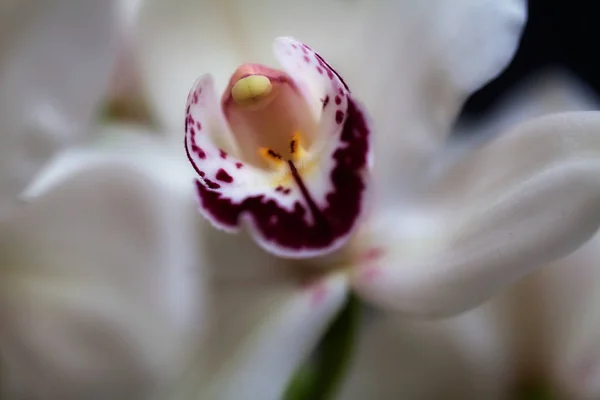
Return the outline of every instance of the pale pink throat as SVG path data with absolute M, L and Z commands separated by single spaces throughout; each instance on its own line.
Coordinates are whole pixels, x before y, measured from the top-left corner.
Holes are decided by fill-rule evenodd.
M 243 158 L 254 165 L 265 168 L 270 166 L 269 157 L 265 152 L 269 150 L 273 153 L 281 157 L 283 161 L 293 160 L 293 144 L 294 137 L 302 137 L 302 146 L 309 146 L 317 131 L 317 121 L 311 112 L 310 107 L 292 79 L 285 72 L 256 64 L 246 64 L 239 67 L 232 76 L 222 98 L 221 102 L 224 115 L 239 146 Z M 249 77 L 264 77 L 270 82 L 270 88 L 267 94 L 241 103 L 235 100 L 232 90 L 237 83 Z

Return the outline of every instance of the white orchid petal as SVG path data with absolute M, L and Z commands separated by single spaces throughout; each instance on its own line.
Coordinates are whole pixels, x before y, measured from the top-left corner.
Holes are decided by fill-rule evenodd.
M 594 112 L 572 112 L 543 117 L 522 125 L 482 147 L 452 166 L 440 178 L 442 184 L 433 189 L 425 199 L 418 199 L 414 210 L 396 210 L 397 214 L 382 213 L 371 229 L 380 236 L 371 240 L 379 252 L 362 260 L 363 269 L 356 274 L 354 283 L 360 293 L 373 300 L 412 313 L 446 313 L 464 309 L 488 297 L 500 288 L 552 260 L 566 255 L 578 248 L 595 232 L 600 221 L 600 156 L 600 115 Z
M 566 330 L 564 326 L 558 326 L 567 332 L 562 341 L 556 343 L 549 362 L 551 374 L 561 391 L 571 399 L 582 400 L 595 399 L 600 396 L 600 350 L 599 352 L 600 316 L 599 308 L 600 302 L 600 286 L 598 282 L 600 270 L 597 266 L 599 243 L 597 239 L 594 244 L 595 250 L 593 254 L 594 258 L 585 260 L 586 264 L 567 264 L 570 272 L 573 268 L 581 269 L 583 266 L 587 271 L 594 270 L 587 275 L 595 284 L 593 290 L 587 291 L 585 301 L 580 301 L 577 308 L 571 310 L 573 313 L 567 321 L 571 323 Z M 563 314 L 562 323 L 567 318 Z
M 52 0 L 34 4 L 25 1 L 13 6 L 1 17 L 9 22 L 2 26 L 2 37 L 0 45 L 0 120 L 2 124 L 0 147 L 3 152 L 0 162 L 0 215 L 9 213 L 6 209 L 31 178 L 56 150 L 82 136 L 98 108 L 106 91 L 110 72 L 116 57 L 116 43 L 113 32 L 115 16 L 115 2 L 111 0 L 104 1 L 86 0 L 73 2 L 68 0 Z
M 511 387 L 511 362 L 510 343 L 501 327 L 503 319 L 496 309 L 484 306 L 450 319 L 437 321 L 415 321 L 393 313 L 376 314 L 365 320 L 352 361 L 352 367 L 346 379 L 339 400 L 388 399 L 402 399 L 411 400 L 448 398 L 465 399 L 506 399 Z
M 395 202 L 405 194 L 406 185 L 411 184 L 434 155 L 450 132 L 455 118 L 467 96 L 498 74 L 508 63 L 514 54 L 526 16 L 526 3 L 521 0 L 499 1 L 464 1 L 459 4 L 451 1 L 440 0 L 435 2 L 380 2 L 371 10 L 370 28 L 365 39 L 370 44 L 361 56 L 372 62 L 367 64 L 371 69 L 376 62 L 377 73 L 369 73 L 365 82 L 369 87 L 361 91 L 358 86 L 354 91 L 366 104 L 376 123 L 375 166 L 381 201 Z M 400 26 L 394 30 L 387 29 L 395 24 Z
M 171 194 L 155 179 L 125 159 L 118 162 L 111 156 L 105 162 L 79 163 L 77 173 L 67 173 L 21 208 L 21 214 L 9 221 L 2 232 L 2 294 L 0 298 L 0 344 L 3 356 L 3 385 L 23 395 L 48 398 L 138 398 L 159 385 L 164 384 L 182 370 L 192 344 L 199 338 L 203 312 L 197 262 L 194 253 L 195 233 L 191 203 Z
M 347 297 L 347 278 L 342 275 L 333 275 L 320 280 L 301 290 L 295 289 L 280 292 L 278 296 L 270 297 L 263 305 L 269 311 L 265 319 L 249 333 L 237 347 L 234 343 L 229 349 L 229 358 L 205 387 L 201 388 L 201 398 L 220 400 L 251 400 L 255 399 L 274 400 L 280 399 L 293 374 L 302 362 L 309 356 L 330 323 L 342 307 Z
M 28 201 L 42 194 L 72 174 L 76 174 L 80 167 L 95 164 L 101 165 L 110 161 L 119 162 L 125 160 L 131 165 L 149 175 L 156 180 L 170 192 L 182 198 L 192 199 L 194 194 L 193 174 L 180 144 L 163 137 L 147 127 L 127 124 L 97 125 L 93 130 L 93 140 L 89 140 L 84 144 L 72 147 L 56 155 L 23 192 L 21 198 Z
M 146 0 L 141 5 L 136 34 L 136 46 L 144 88 L 149 96 L 150 105 L 164 128 L 177 137 L 183 135 L 184 127 L 183 114 L 189 89 L 198 76 L 209 72 L 215 75 L 220 93 L 237 66 L 243 63 L 243 44 L 239 42 L 240 35 L 228 3 L 211 0 L 179 0 L 175 1 L 153 0 Z
M 600 269 L 597 261 L 600 256 L 600 235 L 596 236 L 574 253 L 535 272 L 521 281 L 494 300 L 512 316 L 510 324 L 504 327 L 512 332 L 515 339 L 515 355 L 521 371 L 538 371 L 544 375 L 540 378 L 555 390 L 559 398 L 572 399 L 593 399 L 599 397 L 598 376 L 597 367 L 600 361 L 600 353 L 598 353 L 599 315 L 597 310 L 600 291 Z

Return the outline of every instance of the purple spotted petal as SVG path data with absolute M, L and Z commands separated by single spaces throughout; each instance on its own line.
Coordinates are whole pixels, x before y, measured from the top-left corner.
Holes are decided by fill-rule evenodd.
M 201 213 L 216 226 L 234 233 L 244 221 L 258 244 L 268 251 L 283 257 L 302 258 L 328 254 L 346 243 L 365 207 L 364 200 L 367 188 L 371 128 L 366 114 L 352 96 L 341 78 L 320 56 L 301 43 L 289 38 L 279 38 L 275 45 L 276 55 L 286 70 L 300 87 L 311 88 L 313 94 L 318 94 L 322 102 L 318 136 L 302 162 L 288 162 L 285 178 L 278 172 L 270 172 L 257 168 L 223 152 L 213 143 L 214 130 L 228 131 L 210 75 L 202 77 L 192 87 L 187 103 L 185 148 L 189 159 L 198 175 L 197 188 Z

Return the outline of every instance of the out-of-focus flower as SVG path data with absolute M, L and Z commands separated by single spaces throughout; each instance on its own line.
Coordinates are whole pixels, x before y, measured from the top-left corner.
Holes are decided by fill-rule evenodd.
M 14 399 L 140 398 L 178 373 L 189 350 L 188 339 L 197 339 L 202 302 L 197 298 L 199 281 L 194 280 L 197 263 L 191 250 L 195 232 L 179 196 L 173 196 L 154 175 L 149 175 L 132 159 L 100 151 L 89 157 L 81 153 L 68 164 L 58 162 L 51 175 L 42 168 L 59 150 L 85 142 L 92 134 L 92 124 L 107 93 L 110 73 L 116 59 L 115 2 L 90 0 L 50 0 L 42 2 L 25 1 L 1 4 L 0 21 L 0 289 L 0 398 Z
M 250 7 L 245 2 L 149 1 L 142 6 L 136 40 L 146 93 L 164 129 L 178 137 L 183 130 L 198 173 L 201 207 L 214 224 L 235 227 L 246 220 L 250 234 L 227 235 L 205 224 L 198 250 L 208 269 L 211 298 L 210 346 L 202 357 L 211 378 L 201 389 L 215 398 L 278 398 L 298 363 L 307 356 L 329 321 L 342 305 L 347 290 L 354 290 L 373 305 L 411 315 L 446 315 L 472 307 L 533 270 L 578 248 L 595 233 L 600 215 L 595 133 L 600 127 L 598 113 L 565 113 L 529 120 L 480 142 L 446 140 L 465 97 L 497 74 L 512 57 L 526 15 L 523 1 L 418 4 L 414 2 L 257 2 Z M 287 39 L 277 42 L 300 52 L 295 59 L 279 46 L 276 52 L 287 73 L 281 75 L 303 89 L 300 97 L 310 105 L 335 101 L 334 88 L 343 95 L 334 113 L 323 112 L 321 123 L 335 122 L 337 111 L 342 111 L 341 124 L 348 124 L 350 108 L 360 98 L 373 118 L 372 171 L 361 164 L 372 209 L 361 209 L 365 219 L 346 221 L 358 229 L 349 239 L 340 237 L 339 251 L 317 259 L 309 246 L 282 246 L 283 239 L 298 232 L 293 228 L 268 231 L 256 205 L 265 197 L 283 209 L 295 206 L 279 195 L 278 184 L 270 186 L 255 175 L 248 182 L 235 171 L 259 168 L 252 159 L 258 149 L 264 130 L 252 129 L 253 148 L 240 140 L 250 139 L 237 129 L 249 127 L 222 115 L 216 94 L 231 89 L 248 74 L 270 83 L 258 91 L 266 96 L 275 76 L 274 70 L 242 71 L 228 83 L 237 66 L 250 62 L 271 62 L 267 42 L 280 35 L 297 37 L 317 51 Z M 296 184 L 291 187 L 310 222 L 325 210 L 333 186 L 329 180 L 332 162 L 317 165 L 314 181 L 304 181 L 309 196 Z M 213 73 L 214 87 L 209 78 L 199 81 L 188 96 L 189 85 L 201 72 Z M 227 146 L 229 128 L 236 135 L 239 153 Z M 300 312 L 295 308 L 297 296 L 305 299 Z M 289 109 L 282 108 L 282 115 L 298 117 Z M 340 130 L 331 130 L 332 138 L 339 139 Z M 307 56 L 311 71 L 301 64 Z M 308 280 L 314 283 L 308 287 L 298 285 Z M 331 151 L 322 159 L 331 161 Z M 308 206 L 313 195 L 315 207 Z

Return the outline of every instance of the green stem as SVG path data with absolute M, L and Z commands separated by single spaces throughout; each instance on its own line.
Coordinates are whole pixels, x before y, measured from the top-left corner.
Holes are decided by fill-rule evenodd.
M 315 357 L 300 367 L 292 379 L 284 396 L 284 400 L 329 400 L 334 398 L 349 368 L 352 357 L 360 320 L 361 302 L 355 295 L 350 294 L 345 306 L 332 323 L 323 337 L 315 353 Z

